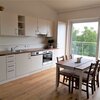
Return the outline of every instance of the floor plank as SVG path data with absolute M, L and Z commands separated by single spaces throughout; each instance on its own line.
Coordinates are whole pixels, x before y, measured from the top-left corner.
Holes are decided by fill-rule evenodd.
M 59 89 L 58 87 L 58 91 L 55 90 L 55 80 L 56 72 L 55 68 L 53 68 L 46 70 L 29 76 L 27 77 L 21 78 L 11 82 L 6 83 L 2 85 L 0 85 L 0 100 L 76 100 L 76 99 L 78 96 L 78 91 L 76 90 L 75 89 L 73 94 L 69 94 L 68 92 L 68 88 L 65 86 L 60 84 Z M 91 95 L 91 90 L 90 93 L 90 99 L 88 100 L 100 100 L 100 88 L 98 88 L 94 94 L 95 95 Z M 83 91 L 82 93 L 82 96 L 84 100 L 86 100 L 86 95 Z

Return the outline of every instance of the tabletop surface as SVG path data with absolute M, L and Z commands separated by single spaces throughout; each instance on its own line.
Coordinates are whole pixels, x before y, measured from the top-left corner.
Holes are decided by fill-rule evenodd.
M 90 66 L 92 62 L 93 63 L 96 62 L 92 59 L 90 59 L 82 58 L 80 63 L 75 62 L 78 60 L 75 58 L 73 59 L 71 59 L 63 61 L 58 62 L 55 64 L 63 66 L 64 68 L 68 68 L 68 67 L 72 68 L 76 68 L 77 69 L 82 70 Z

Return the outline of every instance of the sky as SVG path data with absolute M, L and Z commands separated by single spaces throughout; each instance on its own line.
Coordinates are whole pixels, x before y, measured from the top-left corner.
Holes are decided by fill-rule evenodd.
M 93 27 L 97 34 L 98 32 L 98 22 L 87 22 L 83 23 L 74 23 L 73 26 L 76 30 L 79 30 L 79 35 L 83 34 L 80 32 L 84 31 L 84 27 L 87 26 L 89 28 Z

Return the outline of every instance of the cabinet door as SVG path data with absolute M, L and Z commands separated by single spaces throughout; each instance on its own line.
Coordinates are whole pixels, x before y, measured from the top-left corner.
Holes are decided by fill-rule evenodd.
M 31 56 L 30 62 L 30 66 L 32 67 L 30 67 L 31 71 L 36 71 L 42 69 L 42 61 L 43 55 L 37 55 L 35 56 Z
M 18 32 L 18 20 L 17 22 L 18 18 L 17 20 L 17 15 L 12 13 L 4 12 L 2 12 L 1 15 L 1 35 L 10 36 L 17 36 Z
M 53 35 L 53 21 L 47 20 L 47 37 L 52 37 Z
M 42 68 L 42 55 L 32 56 L 31 57 L 31 53 L 24 53 L 22 54 L 17 54 L 16 57 L 16 76 L 19 76 L 31 73 L 32 72 L 36 71 Z
M 16 54 L 16 76 L 24 75 L 25 74 L 29 73 L 30 69 L 29 67 L 30 65 L 30 53 L 24 53 L 20 54 Z
M 2 81 L 6 80 L 6 56 L 0 56 L 0 81 Z
M 46 35 L 47 33 L 47 29 L 48 25 L 47 24 L 47 20 L 42 19 L 38 19 L 38 26 L 40 34 Z
M 28 36 L 35 36 L 35 32 L 37 28 L 37 19 L 33 17 L 26 16 L 25 19 L 25 35 Z

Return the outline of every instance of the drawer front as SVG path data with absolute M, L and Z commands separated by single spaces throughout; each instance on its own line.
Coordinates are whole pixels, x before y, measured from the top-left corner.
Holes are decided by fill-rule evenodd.
M 14 65 L 7 67 L 7 72 L 14 71 L 15 71 L 15 65 Z
M 7 63 L 7 67 L 15 66 L 15 62 L 9 62 L 11 63 Z
M 10 79 L 15 77 L 15 70 L 12 69 L 12 70 L 7 71 L 7 79 Z
M 9 55 L 5 58 L 7 58 L 7 63 L 14 62 L 15 62 L 15 55 Z

